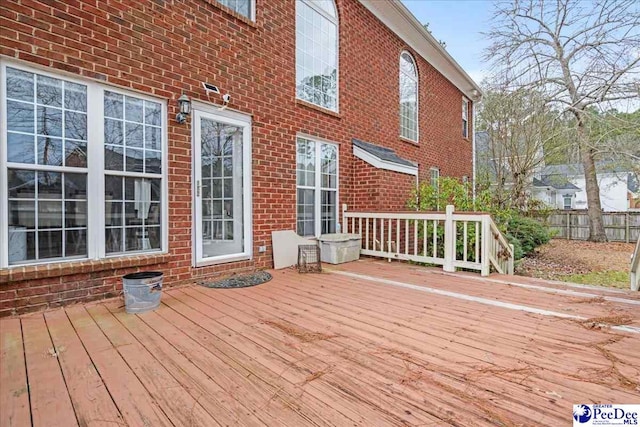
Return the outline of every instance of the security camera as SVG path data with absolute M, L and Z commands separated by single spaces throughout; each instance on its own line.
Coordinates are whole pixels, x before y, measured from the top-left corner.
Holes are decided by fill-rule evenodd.
M 224 94 L 222 98 L 224 103 L 227 104 L 229 103 L 231 99 L 231 95 L 227 93 L 228 94 Z

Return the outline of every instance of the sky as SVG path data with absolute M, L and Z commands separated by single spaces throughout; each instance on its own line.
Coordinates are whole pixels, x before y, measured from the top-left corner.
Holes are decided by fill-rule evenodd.
M 479 85 L 486 73 L 488 66 L 482 62 L 483 49 L 488 46 L 489 42 L 481 33 L 489 30 L 493 1 L 477 0 L 401 0 L 405 5 L 416 17 L 422 24 L 429 23 L 429 28 L 436 39 L 446 42 L 446 49 L 452 56 Z

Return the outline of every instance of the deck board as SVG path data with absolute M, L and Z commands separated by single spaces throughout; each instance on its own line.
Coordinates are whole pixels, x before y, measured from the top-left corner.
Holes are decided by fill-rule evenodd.
M 0 335 L 0 425 L 10 427 L 30 425 L 31 421 L 29 399 L 21 325 L 20 319 L 4 319 L 1 324 Z
M 293 270 L 273 271 L 273 281 L 253 288 L 223 290 L 189 286 L 165 289 L 159 309 L 139 315 L 126 314 L 119 299 L 0 320 L 0 426 L 72 425 L 189 426 L 447 426 L 551 426 L 570 425 L 573 403 L 640 403 L 640 334 L 601 326 L 618 318 L 633 326 L 640 324 L 637 293 L 577 288 L 501 275 L 484 279 L 464 273 L 448 274 L 403 263 L 367 260 L 328 268 L 321 274 L 299 274 Z M 555 289 L 571 289 L 588 294 L 584 297 L 551 292 Z M 457 293 L 445 295 L 422 291 L 423 287 Z M 501 301 L 513 306 L 494 306 L 481 301 Z M 512 282 L 537 285 L 543 288 L 511 286 Z M 538 308 L 547 314 L 530 312 L 516 307 Z M 552 313 L 570 314 L 574 319 L 561 319 Z
M 78 335 L 91 357 L 99 373 L 124 419 L 131 426 L 156 426 L 171 427 L 172 425 L 160 407 L 147 391 L 145 387 L 105 336 L 84 307 L 74 306 L 65 310 Z
M 42 313 L 21 319 L 23 331 L 29 393 L 31 406 L 32 422 L 35 427 L 44 426 L 79 426 L 57 356 L 60 349 L 54 347 L 49 334 L 45 320 Z
M 50 334 L 58 354 L 58 358 L 66 381 L 66 385 L 78 418 L 79 426 L 89 426 L 123 424 L 123 419 L 84 347 L 63 310 L 58 310 L 45 313 L 45 317 Z

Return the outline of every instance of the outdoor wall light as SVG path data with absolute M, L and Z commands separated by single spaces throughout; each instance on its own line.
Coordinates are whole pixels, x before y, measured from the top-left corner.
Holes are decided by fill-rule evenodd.
M 176 117 L 176 121 L 181 124 L 185 123 L 188 115 L 190 114 L 191 108 L 191 102 L 188 96 L 183 93 L 178 99 L 179 112 Z

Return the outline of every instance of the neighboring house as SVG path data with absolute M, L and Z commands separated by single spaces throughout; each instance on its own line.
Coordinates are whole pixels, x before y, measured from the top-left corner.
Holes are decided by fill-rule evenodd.
M 627 195 L 629 210 L 632 211 L 640 211 L 640 177 L 635 173 L 629 173 L 627 183 L 628 187 L 628 191 Z
M 533 183 L 532 196 L 557 209 L 588 209 L 585 179 L 582 164 L 565 164 L 563 165 L 550 165 L 541 169 Z M 630 204 L 633 199 L 630 196 L 634 174 L 621 169 L 603 164 L 598 164 L 597 178 L 600 189 L 600 199 L 602 208 L 604 212 L 626 211 L 630 208 Z
M 428 179 L 435 167 L 443 176 L 472 176 L 472 115 L 480 89 L 399 0 L 232 0 L 54 2 L 5 0 L 2 4 L 0 50 L 0 315 L 118 294 L 122 275 L 139 269 L 163 271 L 168 284 L 272 267 L 271 231 L 287 229 L 308 237 L 337 231 L 343 203 L 351 210 L 402 210 L 417 179 Z
M 544 178 L 534 178 L 532 182 L 531 195 L 534 199 L 542 201 L 548 206 L 557 209 L 576 209 L 576 194 L 581 191 L 580 188 L 570 182 L 562 181 L 556 182 L 552 179 Z

